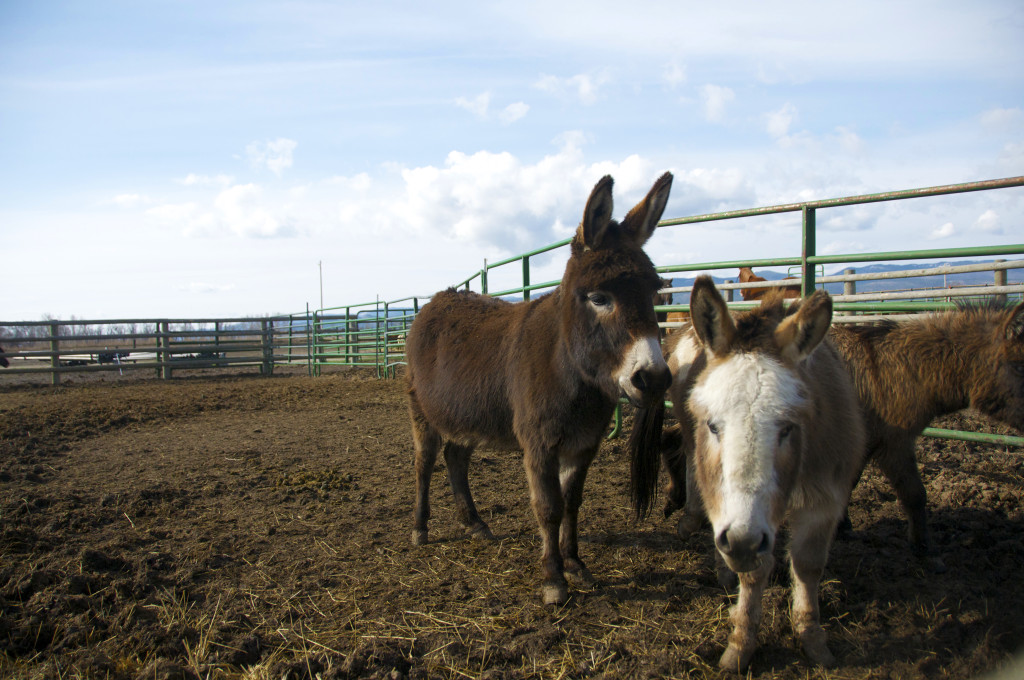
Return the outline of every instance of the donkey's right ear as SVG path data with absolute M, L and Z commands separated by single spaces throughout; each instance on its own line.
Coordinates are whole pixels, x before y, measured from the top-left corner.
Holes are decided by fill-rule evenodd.
M 633 238 L 637 246 L 642 246 L 653 234 L 664 212 L 669 196 L 674 176 L 669 172 L 665 172 L 655 183 L 645 198 L 632 209 L 622 221 L 621 225 L 624 232 Z
M 582 220 L 573 241 L 573 246 L 586 250 L 599 250 L 603 239 L 611 221 L 613 207 L 612 192 L 613 180 L 611 176 L 606 175 L 595 185 L 587 202 Z
M 691 293 L 690 308 L 692 327 L 702 345 L 717 356 L 724 356 L 731 349 L 736 333 L 736 328 L 725 302 L 715 286 L 710 276 L 702 275 L 696 279 Z
M 1020 342 L 1024 342 L 1024 302 L 1020 303 L 1010 312 L 1009 317 L 1004 327 L 1004 336 L 1007 340 Z
M 794 312 L 783 319 L 773 335 L 783 357 L 793 363 L 798 363 L 811 354 L 822 341 L 830 328 L 833 309 L 831 297 L 822 289 L 818 289 L 811 296 L 793 304 L 791 308 Z

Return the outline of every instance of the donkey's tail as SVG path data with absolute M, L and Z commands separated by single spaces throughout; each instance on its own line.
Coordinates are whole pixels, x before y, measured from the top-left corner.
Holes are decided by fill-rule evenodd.
M 659 399 L 655 405 L 637 408 L 628 444 L 631 460 L 630 494 L 635 515 L 638 520 L 643 520 L 648 516 L 653 506 L 657 494 L 658 478 L 661 462 L 661 452 L 662 432 L 665 410 L 664 401 Z

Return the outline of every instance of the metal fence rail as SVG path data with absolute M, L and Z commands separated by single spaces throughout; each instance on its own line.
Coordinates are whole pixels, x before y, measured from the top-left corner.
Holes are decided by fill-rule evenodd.
M 379 377 L 393 376 L 405 360 L 405 337 L 413 319 L 430 294 L 387 301 L 380 300 L 267 318 L 79 320 L 47 320 L 39 322 L 0 322 L 0 342 L 11 365 L 0 374 L 49 374 L 51 384 L 58 384 L 62 375 L 75 372 L 152 370 L 160 377 L 169 379 L 177 368 L 255 367 L 268 376 L 277 365 L 302 365 L 313 376 L 329 365 L 373 368 Z M 997 296 L 1016 300 L 1024 294 L 1024 281 L 1009 281 L 1008 272 L 1024 268 L 1024 243 L 966 248 L 856 253 L 822 256 L 816 254 L 817 212 L 831 208 L 1022 187 L 1024 178 L 1020 177 L 762 207 L 663 220 L 658 227 L 669 228 L 726 220 L 797 212 L 801 213 L 801 253 L 790 257 L 681 264 L 662 264 L 656 268 L 663 275 L 728 271 L 727 277 L 740 267 L 794 267 L 795 280 L 742 283 L 720 276 L 719 288 L 726 293 L 731 308 L 741 309 L 756 304 L 732 300 L 737 290 L 799 284 L 803 296 L 820 287 L 827 287 L 833 295 L 836 322 L 872 320 L 951 308 L 956 298 Z M 499 297 L 528 300 L 536 293 L 557 287 L 559 280 L 534 282 L 531 275 L 531 259 L 570 246 L 570 238 L 489 264 L 454 286 Z M 1008 256 L 1019 257 L 980 264 L 946 264 L 932 269 L 915 264 L 902 271 L 866 274 L 847 267 L 842 273 L 825 276 L 824 265 L 975 258 L 1002 258 Z M 916 277 L 961 274 L 992 271 L 992 284 L 964 287 L 895 288 Z M 662 292 L 674 294 L 673 304 L 656 306 L 657 311 L 688 313 L 688 285 L 666 287 Z M 932 430 L 925 433 L 1024 446 L 1024 438 Z M 511 267 L 520 284 L 496 291 L 491 285 L 492 271 Z M 893 282 L 893 286 L 883 291 L 857 289 L 877 281 Z M 664 327 L 680 326 L 683 322 L 665 322 Z
M 741 267 L 796 267 L 802 295 L 807 295 L 817 287 L 842 286 L 840 290 L 832 291 L 837 322 L 866 321 L 926 311 L 936 311 L 953 307 L 955 298 L 982 296 L 1020 297 L 1024 292 L 1024 283 L 1007 283 L 1006 271 L 1024 267 L 1024 259 L 983 264 L 947 265 L 930 270 L 915 265 L 903 271 L 880 274 L 859 274 L 853 269 L 825 277 L 824 265 L 940 259 L 993 258 L 1024 255 L 1024 244 L 984 246 L 967 248 L 855 253 L 823 256 L 816 253 L 817 212 L 831 208 L 1024 187 L 1024 176 L 1003 179 L 872 194 L 763 207 L 662 220 L 659 229 L 717 221 L 794 212 L 801 213 L 800 254 L 791 257 L 682 264 L 662 264 L 656 268 L 663 275 L 728 270 L 732 272 Z M 316 373 L 320 366 L 338 362 L 376 367 L 378 376 L 393 375 L 395 367 L 404 363 L 404 335 L 412 318 L 429 295 L 319 310 L 317 315 L 344 312 L 347 318 L 352 309 L 361 309 L 377 327 L 374 333 L 364 327 L 362 338 L 325 331 L 324 341 L 314 340 Z M 526 253 L 491 263 L 485 261 L 482 269 L 453 286 L 499 297 L 529 300 L 534 293 L 556 287 L 560 281 L 532 282 L 531 258 L 569 246 L 571 239 L 565 239 Z M 879 291 L 857 290 L 858 284 L 882 280 L 907 280 L 918 276 L 952 275 L 991 270 L 993 284 L 962 289 L 939 288 Z M 502 267 L 518 268 L 520 285 L 495 291 L 490 284 L 491 272 Z M 925 433 L 1024 446 L 1024 438 L 930 430 Z M 655 307 L 660 312 L 688 312 L 689 286 L 669 287 L 661 292 L 681 295 L 683 301 Z M 741 283 L 728 280 L 718 286 L 731 296 L 737 289 L 785 286 L 794 282 Z M 389 310 L 403 304 L 412 311 L 402 316 L 402 326 L 393 329 Z M 739 309 L 755 304 L 732 300 L 728 306 Z M 682 322 L 665 322 L 664 327 L 680 326 Z M 377 343 L 371 350 L 371 335 Z
M 309 367 L 308 345 L 311 339 L 308 321 L 302 314 L 263 318 L 66 320 L 0 322 L 0 344 L 10 365 L 0 375 L 48 375 L 51 384 L 58 385 L 63 374 L 152 370 L 158 377 L 170 379 L 175 370 L 235 367 L 255 367 L 263 374 L 272 374 L 275 365 L 298 364 Z

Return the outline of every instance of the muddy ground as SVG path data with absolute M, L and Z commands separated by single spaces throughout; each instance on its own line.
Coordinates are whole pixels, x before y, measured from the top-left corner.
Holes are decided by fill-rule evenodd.
M 715 581 L 707 533 L 682 541 L 661 514 L 639 525 L 630 518 L 622 442 L 607 442 L 591 471 L 581 518 L 582 555 L 600 581 L 559 608 L 543 607 L 539 598 L 539 542 L 518 454 L 477 451 L 470 477 L 480 510 L 497 537 L 495 544 L 468 540 L 455 519 L 442 464 L 435 474 L 430 545 L 414 548 L 410 542 L 413 489 L 412 448 L 401 381 L 382 381 L 360 374 L 327 375 L 184 377 L 173 380 L 81 378 L 57 388 L 0 383 L 0 676 L 15 678 L 175 679 L 180 678 L 575 678 L 720 677 L 715 665 L 725 644 L 730 596 Z M 911 556 L 894 494 L 871 468 L 851 501 L 854 531 L 835 544 L 822 589 L 822 615 L 838 665 L 826 672 L 813 668 L 796 648 L 787 614 L 787 576 L 781 561 L 768 594 L 759 645 L 749 673 L 755 678 L 969 678 L 1005 667 L 1024 644 L 1024 451 L 925 438 L 918 451 L 932 505 L 931 525 L 949 570 L 934 575 Z M 962 415 L 942 424 L 963 425 Z

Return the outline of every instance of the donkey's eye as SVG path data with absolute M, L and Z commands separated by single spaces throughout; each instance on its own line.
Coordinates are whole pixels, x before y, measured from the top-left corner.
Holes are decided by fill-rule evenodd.
M 597 307 L 606 307 L 611 305 L 611 297 L 605 293 L 595 292 L 587 295 L 588 302 Z
M 794 429 L 794 423 L 786 423 L 781 426 L 779 433 L 779 439 L 780 443 L 792 433 Z
M 719 429 L 718 425 L 714 423 L 709 420 L 707 423 L 708 430 L 716 437 L 720 436 L 719 435 Z

